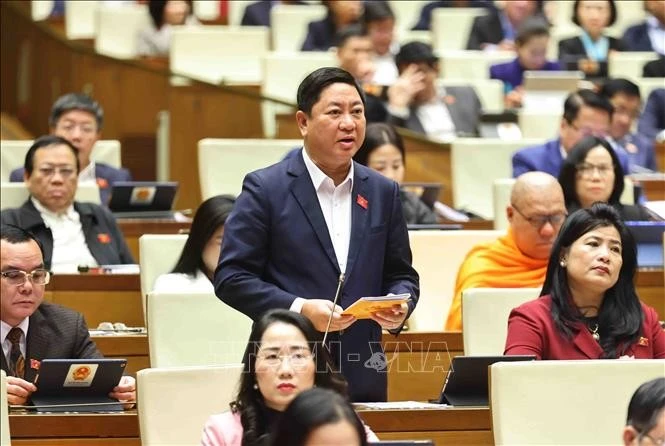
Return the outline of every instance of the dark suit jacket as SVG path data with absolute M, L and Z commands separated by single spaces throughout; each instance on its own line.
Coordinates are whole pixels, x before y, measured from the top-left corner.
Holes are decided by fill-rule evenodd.
M 545 142 L 545 144 L 521 149 L 512 156 L 513 177 L 516 178 L 523 173 L 533 171 L 540 171 L 548 173 L 557 178 L 563 164 L 563 160 L 560 150 L 560 139 L 556 139 Z M 630 172 L 629 167 L 629 161 L 625 152 L 621 151 L 615 151 L 620 161 L 622 167 L 625 173 Z
M 270 19 L 270 12 L 274 3 L 270 0 L 261 0 L 246 6 L 241 22 L 241 26 L 263 26 L 270 27 L 271 24 Z M 302 1 L 295 1 L 291 4 L 304 4 Z
M 658 59 L 646 63 L 643 68 L 643 77 L 651 78 L 656 77 L 665 77 L 665 56 L 661 55 Z
M 103 163 L 95 162 L 95 173 L 100 193 L 101 203 L 107 205 L 109 201 L 111 193 L 111 187 L 115 182 L 132 180 L 130 172 L 124 168 L 117 168 Z M 20 167 L 12 171 L 10 175 L 10 182 L 24 182 L 24 168 Z
M 75 202 L 74 207 L 79 214 L 87 246 L 95 259 L 100 265 L 111 264 L 131 264 L 135 262 L 120 230 L 113 216 L 107 208 L 95 204 Z M 13 224 L 31 232 L 41 241 L 44 251 L 44 260 L 46 267 L 50 269 L 53 252 L 53 237 L 50 229 L 46 227 L 41 215 L 29 199 L 20 208 L 3 210 L 0 214 L 0 219 L 3 224 Z
M 559 61 L 564 69 L 576 69 L 577 60 L 588 58 L 584 46 L 580 37 L 573 37 L 559 41 Z M 604 78 L 608 76 L 608 66 L 607 61 L 599 62 L 599 71 L 592 75 L 587 75 L 587 78 Z M 625 46 L 617 39 L 612 37 L 608 37 L 609 41 L 609 50 L 623 51 Z M 570 66 L 575 64 L 574 68 Z
M 551 296 L 543 296 L 535 300 L 530 301 L 512 310 L 509 317 L 506 345 L 504 355 L 536 355 L 537 359 L 554 360 L 600 359 L 603 352 L 598 342 L 594 340 L 588 329 L 580 324 L 577 333 L 570 340 L 561 335 L 555 326 L 551 314 Z M 652 308 L 642 304 L 644 319 L 640 335 L 644 341 L 633 344 L 627 351 L 626 355 L 633 356 L 637 359 L 658 359 L 665 358 L 665 332 L 659 325 L 657 312 Z
M 37 372 L 36 365 L 31 360 L 41 361 L 43 359 L 90 359 L 103 357 L 89 336 L 88 329 L 82 314 L 59 305 L 43 302 L 29 319 L 29 325 L 26 343 L 26 363 L 24 379 L 32 383 Z M 3 353 L 0 359 L 2 370 L 8 373 L 8 362 Z
M 454 99 L 451 101 L 444 100 L 456 129 L 456 133 L 461 136 L 477 135 L 480 116 L 482 112 L 482 106 L 478 97 L 473 87 L 446 87 L 446 93 L 445 97 L 450 97 Z M 425 134 L 425 130 L 416 113 L 417 107 L 411 107 L 410 113 L 407 119 L 403 119 L 394 115 L 388 114 L 388 122 L 393 125 L 406 128 L 418 133 Z
M 654 140 L 657 134 L 665 128 L 665 88 L 659 88 L 652 91 L 649 95 L 642 114 L 640 117 L 638 124 L 638 133 L 652 140 Z
M 214 280 L 216 294 L 226 303 L 256 320 L 266 311 L 273 308 L 289 309 L 296 297 L 334 300 L 340 271 L 326 223 L 312 182 L 301 153 L 289 157 L 270 167 L 250 173 L 245 178 L 242 191 L 226 224 L 220 259 Z M 418 275 L 412 267 L 408 235 L 400 203 L 398 185 L 378 173 L 354 162 L 355 171 L 352 190 L 351 235 L 344 285 L 338 304 L 345 309 L 361 297 L 396 293 L 411 293 L 413 300 L 409 305 L 412 312 L 419 294 Z M 350 394 L 354 401 L 384 401 L 387 396 L 387 372 L 382 366 L 381 327 L 370 319 L 357 321 L 342 333 L 330 333 L 332 354 L 350 385 Z
M 645 21 L 641 23 L 628 27 L 624 33 L 621 41 L 626 51 L 654 51 L 648 33 L 648 25 Z
M 504 34 L 499 15 L 499 11 L 495 10 L 491 10 L 487 15 L 479 16 L 474 19 L 471 31 L 468 38 L 467 47 L 468 50 L 482 50 L 482 44 L 498 44 L 503 40 Z
M 321 20 L 308 23 L 308 32 L 302 46 L 302 51 L 326 51 L 333 46 L 334 38 L 337 30 L 330 14 Z

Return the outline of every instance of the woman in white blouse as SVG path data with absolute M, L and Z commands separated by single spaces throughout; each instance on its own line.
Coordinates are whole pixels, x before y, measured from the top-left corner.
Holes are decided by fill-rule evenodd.
M 229 195 L 218 195 L 210 198 L 202 203 L 198 209 L 193 219 L 189 235 L 179 259 L 171 273 L 160 275 L 156 280 L 153 290 L 161 292 L 170 291 L 205 292 L 215 292 L 211 281 L 218 262 L 224 230 L 224 224 L 232 209 L 235 198 Z

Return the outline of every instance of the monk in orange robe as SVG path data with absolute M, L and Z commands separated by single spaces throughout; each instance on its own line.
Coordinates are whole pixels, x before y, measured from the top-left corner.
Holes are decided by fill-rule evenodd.
M 445 326 L 446 331 L 462 331 L 462 317 L 461 310 L 463 289 L 484 287 L 501 288 L 540 287 L 544 280 L 551 247 L 566 216 L 566 209 L 562 190 L 556 178 L 543 172 L 529 172 L 518 177 L 512 189 L 510 203 L 505 210 L 510 225 L 507 234 L 493 242 L 476 245 L 467 255 L 458 272 L 453 299 Z

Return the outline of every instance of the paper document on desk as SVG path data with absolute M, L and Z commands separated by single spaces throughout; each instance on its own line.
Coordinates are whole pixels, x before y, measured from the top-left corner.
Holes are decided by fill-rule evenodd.
M 446 404 L 440 404 L 411 401 L 395 401 L 393 402 L 377 402 L 355 403 L 353 404 L 356 409 L 392 410 L 406 410 L 429 409 L 439 409 L 449 406 Z
M 358 319 L 367 319 L 371 317 L 371 313 L 378 311 L 391 309 L 393 305 L 399 305 L 408 302 L 411 296 L 409 292 L 404 294 L 383 296 L 365 297 L 361 298 L 348 307 L 343 311 L 342 315 L 350 315 L 354 316 Z

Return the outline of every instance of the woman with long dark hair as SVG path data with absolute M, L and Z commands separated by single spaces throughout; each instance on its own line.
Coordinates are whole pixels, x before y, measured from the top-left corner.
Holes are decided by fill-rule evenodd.
M 539 359 L 590 359 L 627 357 L 644 358 L 665 358 L 665 333 L 659 324 L 657 311 L 639 301 L 633 281 L 637 266 L 637 254 L 634 240 L 615 209 L 605 203 L 596 203 L 589 208 L 576 211 L 565 221 L 552 248 L 545 281 L 539 298 L 513 309 L 509 318 L 505 355 L 533 354 Z

